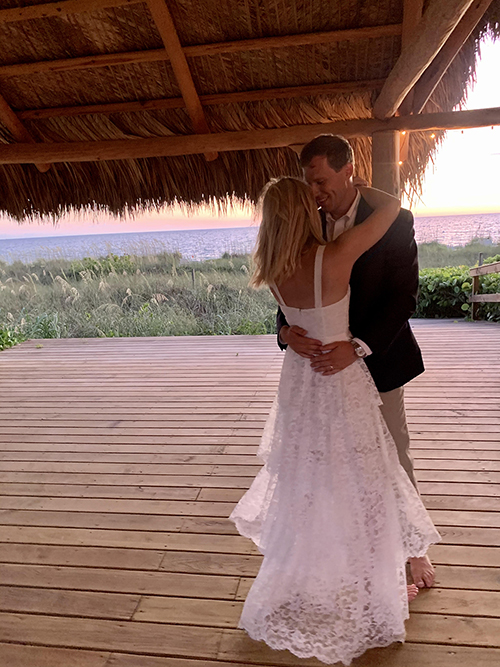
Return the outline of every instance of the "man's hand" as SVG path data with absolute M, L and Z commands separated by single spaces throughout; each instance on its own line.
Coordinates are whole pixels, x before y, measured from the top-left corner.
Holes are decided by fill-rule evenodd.
M 320 354 L 322 348 L 321 341 L 307 337 L 307 331 L 297 326 L 283 326 L 280 331 L 280 338 L 281 342 L 287 345 L 300 356 L 306 358 L 312 358 L 316 355 Z
M 352 344 L 347 341 L 338 341 L 321 347 L 322 352 L 311 361 L 311 365 L 314 371 L 326 375 L 332 375 L 341 371 L 353 363 L 359 358 L 356 353 Z

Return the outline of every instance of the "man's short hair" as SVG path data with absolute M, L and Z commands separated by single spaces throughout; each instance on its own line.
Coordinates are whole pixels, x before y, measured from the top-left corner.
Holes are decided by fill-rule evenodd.
M 354 164 L 354 156 L 352 148 L 348 141 L 340 135 L 324 134 L 316 137 L 303 147 L 300 156 L 300 164 L 303 169 L 307 168 L 314 157 L 320 156 L 327 158 L 328 163 L 331 168 L 338 172 L 348 163 Z

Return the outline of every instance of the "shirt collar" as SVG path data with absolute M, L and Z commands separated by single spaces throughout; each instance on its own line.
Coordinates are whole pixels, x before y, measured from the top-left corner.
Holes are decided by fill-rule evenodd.
M 339 220 L 343 220 L 350 221 L 356 214 L 359 204 L 361 197 L 360 191 L 358 189 L 356 190 L 357 194 L 350 208 L 344 215 L 337 219 L 334 219 L 331 214 L 327 213 L 326 216 L 327 221 L 333 221 L 338 222 Z

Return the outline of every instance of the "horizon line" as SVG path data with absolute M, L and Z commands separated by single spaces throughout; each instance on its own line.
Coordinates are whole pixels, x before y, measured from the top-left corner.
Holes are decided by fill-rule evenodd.
M 55 238 L 61 238 L 79 236 L 93 236 L 123 234 L 147 234 L 177 232 L 199 232 L 222 231 L 257 228 L 257 224 L 240 225 L 235 226 L 211 227 L 187 227 L 156 229 L 140 229 L 130 230 L 130 229 L 107 231 L 98 230 L 93 231 L 66 232 L 63 228 L 60 233 L 53 233 L 37 235 L 36 232 L 30 232 L 26 234 L 3 234 L 0 230 L 0 240 L 40 239 Z M 500 215 L 500 210 L 495 211 L 485 211 L 461 213 L 440 212 L 424 215 L 416 213 L 414 215 L 415 220 L 421 219 L 432 218 L 465 217 L 476 215 Z M 19 223 L 21 230 L 23 225 Z M 103 223 L 104 226 L 110 223 Z M 39 223 L 41 227 L 44 223 Z

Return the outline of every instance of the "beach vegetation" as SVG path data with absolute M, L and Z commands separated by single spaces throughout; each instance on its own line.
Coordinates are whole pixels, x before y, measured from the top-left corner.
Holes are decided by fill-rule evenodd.
M 500 245 L 495 245 L 488 239 L 474 239 L 463 246 L 453 246 L 451 247 L 435 242 L 421 244 L 418 246 L 419 262 L 420 269 L 465 266 L 471 267 L 477 265 L 481 254 L 483 263 L 487 263 L 490 261 L 500 261 L 493 258 L 500 255 Z
M 275 333 L 276 304 L 268 289 L 255 290 L 249 287 L 252 265 L 250 256 L 225 254 L 220 258 L 201 262 L 184 260 L 179 253 L 158 253 L 149 256 L 115 255 L 99 258 L 38 260 L 28 263 L 16 262 L 9 264 L 0 262 L 0 350 L 27 339 L 74 337 L 104 337 L 257 334 Z M 422 268 L 420 272 L 420 296 L 415 316 L 431 318 L 461 318 L 470 316 L 469 299 L 472 287 L 468 266 Z M 481 291 L 485 293 L 500 293 L 500 275 L 492 274 L 481 277 Z M 482 319 L 500 321 L 500 305 L 484 303 L 480 305 L 479 314 Z M 484 258 L 485 263 L 500 261 L 500 253 Z

